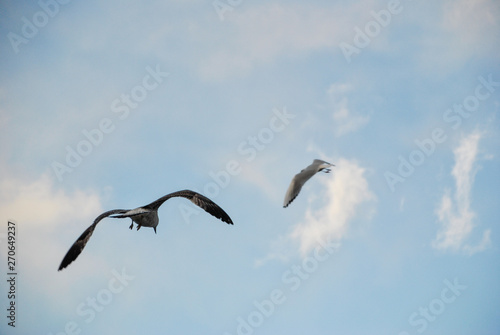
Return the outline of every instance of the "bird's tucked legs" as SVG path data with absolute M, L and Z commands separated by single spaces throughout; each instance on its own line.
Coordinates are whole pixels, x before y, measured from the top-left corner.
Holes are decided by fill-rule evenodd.
M 132 230 L 133 226 L 133 220 L 131 224 L 129 227 L 130 230 Z

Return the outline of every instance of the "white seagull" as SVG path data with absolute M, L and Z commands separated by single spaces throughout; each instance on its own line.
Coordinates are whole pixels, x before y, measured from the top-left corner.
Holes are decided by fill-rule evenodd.
M 224 210 L 208 198 L 196 192 L 188 190 L 183 190 L 168 194 L 149 204 L 132 210 L 117 209 L 108 211 L 100 215 L 96 218 L 91 226 L 87 228 L 71 247 L 63 259 L 58 270 L 59 272 L 66 267 L 76 259 L 82 251 L 92 234 L 95 228 L 100 221 L 106 217 L 119 218 L 131 218 L 132 222 L 129 228 L 132 229 L 134 221 L 137 225 L 137 231 L 142 227 L 152 227 L 156 234 L 156 228 L 159 222 L 158 209 L 164 202 L 173 197 L 183 197 L 188 199 L 196 205 L 200 207 L 213 216 L 229 224 L 233 224 L 232 220 Z
M 323 161 L 324 160 L 315 159 L 312 164 L 304 169 L 299 173 L 295 175 L 290 184 L 285 196 L 283 207 L 286 208 L 298 195 L 302 187 L 305 183 L 309 179 L 318 172 L 321 171 L 328 173 L 332 170 L 328 168 L 336 165 Z

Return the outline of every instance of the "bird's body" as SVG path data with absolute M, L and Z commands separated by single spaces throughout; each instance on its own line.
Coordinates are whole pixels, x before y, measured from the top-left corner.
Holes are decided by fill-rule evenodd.
M 123 213 L 110 216 L 110 217 L 115 218 L 124 218 L 128 217 L 131 218 L 132 222 L 129 228 L 132 229 L 133 227 L 133 223 L 137 223 L 137 230 L 139 230 L 142 226 L 147 227 L 152 227 L 156 234 L 156 228 L 159 222 L 159 219 L 157 210 L 149 210 L 143 207 L 140 207 L 135 209 L 126 211 Z
M 285 196 L 283 206 L 285 208 L 297 197 L 302 187 L 305 183 L 307 181 L 318 172 L 322 171 L 328 173 L 332 170 L 328 168 L 335 165 L 329 163 L 319 159 L 315 159 L 312 164 L 304 169 L 299 173 L 295 175 L 290 184 Z
M 121 218 L 130 217 L 137 225 L 137 230 L 139 230 L 142 226 L 147 227 L 152 227 L 156 234 L 156 228 L 159 222 L 159 219 L 157 210 L 144 211 L 143 207 L 137 209 L 131 210 L 121 215 L 111 216 L 114 218 Z M 133 226 L 133 222 L 129 228 L 132 229 Z
M 92 234 L 95 228 L 100 221 L 106 217 L 117 218 L 131 218 L 133 221 L 129 228 L 132 229 L 135 221 L 138 230 L 142 227 L 149 227 L 153 228 L 156 234 L 156 228 L 159 222 L 158 211 L 159 207 L 167 200 L 174 197 L 182 197 L 187 198 L 213 216 L 229 224 L 233 224 L 231 219 L 224 210 L 208 198 L 196 192 L 188 190 L 183 190 L 166 195 L 147 205 L 130 210 L 120 209 L 111 210 L 101 214 L 94 221 L 75 242 L 64 257 L 59 267 L 59 271 L 65 268 L 79 256 Z

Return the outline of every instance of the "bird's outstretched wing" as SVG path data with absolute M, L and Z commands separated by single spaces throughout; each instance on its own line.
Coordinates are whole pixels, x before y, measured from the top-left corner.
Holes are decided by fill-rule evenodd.
M 149 204 L 142 207 L 146 209 L 156 210 L 166 201 L 171 198 L 176 197 L 183 197 L 188 199 L 196 205 L 203 209 L 210 214 L 215 217 L 229 224 L 234 224 L 229 216 L 224 210 L 211 200 L 203 195 L 193 191 L 189 190 L 183 190 L 168 194 Z
M 298 195 L 303 185 L 313 176 L 319 171 L 323 170 L 328 173 L 331 170 L 327 168 L 334 165 L 319 159 L 315 159 L 312 164 L 311 164 L 299 173 L 295 175 L 290 184 L 285 196 L 283 207 L 286 208 Z
M 110 216 L 113 218 L 125 218 L 129 217 L 132 218 L 135 216 L 140 215 L 151 212 L 153 210 L 140 207 L 138 208 L 126 211 L 123 213 Z
M 315 171 L 323 171 L 327 173 L 330 172 L 329 166 L 330 167 L 335 166 L 335 165 L 319 159 L 315 159 L 311 165 L 307 168 L 312 168 L 317 170 Z
M 111 210 L 104 213 L 98 216 L 94 221 L 92 225 L 88 227 L 74 243 L 66 254 L 61 263 L 59 267 L 58 271 L 60 271 L 66 267 L 76 259 L 80 254 L 90 238 L 95 228 L 100 221 L 106 217 L 115 214 L 119 214 L 127 212 L 129 210 L 118 209 L 114 209 L 116 210 Z
M 327 162 L 319 159 L 314 159 L 312 164 L 310 165 L 314 165 L 329 164 L 329 165 L 331 164 Z
M 305 181 L 302 181 L 302 178 L 301 173 L 295 175 L 290 184 L 286 193 L 283 205 L 284 209 L 285 208 L 297 197 Z

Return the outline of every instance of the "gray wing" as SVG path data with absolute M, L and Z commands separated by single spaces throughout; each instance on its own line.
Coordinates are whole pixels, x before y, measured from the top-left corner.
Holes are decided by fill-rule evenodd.
M 298 195 L 302 187 L 305 183 L 308 180 L 320 170 L 326 170 L 323 172 L 330 172 L 329 167 L 334 165 L 319 159 L 315 159 L 312 164 L 311 164 L 299 173 L 295 175 L 290 184 L 285 197 L 283 207 L 286 208 Z
M 113 218 L 128 218 L 126 217 L 132 218 L 135 216 L 151 212 L 153 210 L 151 209 L 147 209 L 141 207 L 131 210 L 129 210 L 121 214 L 110 216 Z
M 284 209 L 297 197 L 301 189 L 305 182 L 311 178 L 315 173 L 313 170 L 308 167 L 300 172 L 301 173 L 296 174 L 292 180 L 286 193 L 283 205 Z
M 315 159 L 311 165 L 307 168 L 311 168 L 316 170 L 316 172 L 323 171 L 327 173 L 329 173 L 331 169 L 328 168 L 331 167 L 335 166 L 335 165 L 322 160 L 316 159 Z
M 193 191 L 189 190 L 181 190 L 183 191 L 174 192 L 164 196 L 153 202 L 143 207 L 143 208 L 152 210 L 156 210 L 166 201 L 171 198 L 176 197 L 182 197 L 188 199 L 196 205 L 203 209 L 208 213 L 217 218 L 229 224 L 234 224 L 229 216 L 224 210 L 211 200 L 203 195 Z
M 295 175 L 290 184 L 285 197 L 283 207 L 286 208 L 298 195 L 302 187 L 312 176 L 316 174 L 318 170 L 318 166 L 324 162 L 320 160 L 316 159 L 308 166 L 299 173 Z
M 302 187 L 303 186 L 298 183 L 296 183 L 295 177 L 294 177 L 291 182 L 286 193 L 283 205 L 284 208 L 288 207 L 288 206 L 298 195 Z
M 129 210 L 118 209 L 114 209 L 116 210 L 111 210 L 104 213 L 97 217 L 94 221 L 92 225 L 88 227 L 74 243 L 66 254 L 61 263 L 59 267 L 58 272 L 65 268 L 77 258 L 80 254 L 84 248 L 91 236 L 95 228 L 100 221 L 106 217 L 115 214 L 124 213 Z
M 333 165 L 325 161 L 318 159 L 314 159 L 313 163 L 310 165 L 318 166 L 324 164 L 331 165 Z

